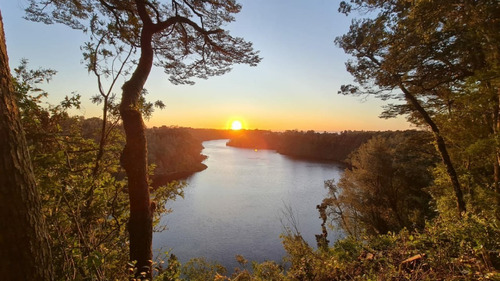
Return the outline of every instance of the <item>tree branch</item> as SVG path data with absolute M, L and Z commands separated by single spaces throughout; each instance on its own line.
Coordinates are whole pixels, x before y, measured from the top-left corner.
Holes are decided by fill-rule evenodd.
M 221 29 L 210 30 L 206 30 L 202 27 L 201 27 L 196 23 L 188 18 L 176 15 L 177 16 L 171 17 L 165 21 L 160 22 L 156 24 L 153 30 L 154 33 L 160 32 L 164 30 L 170 26 L 177 23 L 186 24 L 190 25 L 193 28 L 198 32 L 205 36 L 207 36 L 223 32 L 223 30 Z
M 196 10 L 192 5 L 185 0 L 182 1 L 190 8 L 192 12 L 200 18 L 201 26 L 203 28 L 204 28 L 203 17 L 203 15 Z
M 142 0 L 135 0 L 136 5 L 140 18 L 142 21 L 144 25 L 144 28 L 147 29 L 151 28 L 154 25 L 147 11 L 146 6 L 146 1 Z

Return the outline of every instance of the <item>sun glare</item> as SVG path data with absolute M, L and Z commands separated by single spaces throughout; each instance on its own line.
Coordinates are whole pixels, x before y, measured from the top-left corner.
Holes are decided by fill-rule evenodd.
M 234 130 L 241 130 L 242 128 L 242 123 L 240 121 L 236 120 L 232 122 L 231 125 L 231 129 Z

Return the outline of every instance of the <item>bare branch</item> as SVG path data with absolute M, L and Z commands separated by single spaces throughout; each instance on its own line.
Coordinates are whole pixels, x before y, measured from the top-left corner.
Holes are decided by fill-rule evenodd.
M 125 66 L 131 55 L 132 54 L 135 47 L 131 47 L 126 57 L 122 63 L 116 75 L 114 75 L 113 79 L 108 91 L 107 96 L 109 96 L 113 88 L 117 81 Z
M 193 13 L 199 17 L 201 23 L 201 27 L 204 28 L 203 17 L 203 15 L 196 10 L 188 1 L 184 0 L 182 1 L 190 8 Z
M 177 23 L 182 23 L 190 25 L 190 26 L 198 32 L 206 36 L 223 32 L 223 30 L 221 29 L 210 30 L 206 30 L 193 21 L 185 17 L 179 16 L 177 15 L 155 25 L 154 33 L 160 32 L 164 30 L 170 26 Z

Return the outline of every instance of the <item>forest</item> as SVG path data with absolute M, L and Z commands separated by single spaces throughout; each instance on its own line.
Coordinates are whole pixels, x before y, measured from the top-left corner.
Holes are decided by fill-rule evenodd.
M 392 132 L 346 131 L 338 133 L 318 133 L 311 130 L 306 132 L 294 130 L 294 131 L 277 132 L 258 130 L 245 131 L 233 136 L 226 145 L 235 147 L 257 149 L 268 149 L 275 150 L 281 154 L 296 158 L 314 160 L 334 161 L 346 164 L 347 157 L 352 152 L 375 135 L 384 134 L 392 134 Z
M 261 130 L 236 132 L 172 127 L 146 128 L 143 121 L 164 105 L 160 102 L 149 102 L 144 87 L 153 64 L 164 68 L 172 83 L 191 84 L 193 78 L 206 78 L 227 73 L 235 63 L 256 66 L 262 59 L 251 43 L 226 32 L 226 26 L 242 8 L 234 1 L 180 1 L 56 0 L 50 1 L 28 0 L 27 20 L 48 24 L 56 22 L 84 32 L 91 39 L 81 48 L 87 69 L 95 77 L 101 91 L 91 100 L 102 108 L 102 119 L 71 115 L 69 109 L 80 107 L 81 95 L 68 96 L 56 104 L 47 105 L 45 101 L 50 94 L 43 90 L 43 83 L 52 79 L 56 72 L 50 69 L 32 68 L 25 59 L 17 66 L 9 66 L 2 20 L 0 15 L 0 135 L 0 276 L 8 280 L 500 280 L 500 5 L 497 0 L 393 0 L 353 0 L 339 2 L 339 12 L 346 15 L 357 13 L 347 33 L 334 39 L 334 44 L 351 57 L 345 65 L 355 82 L 341 86 L 337 94 L 361 97 L 372 96 L 387 102 L 381 114 L 382 119 L 403 115 L 417 130 L 386 132 L 355 132 L 325 133 L 290 131 L 279 133 Z M 317 245 L 308 245 L 294 224 L 285 227 L 281 239 L 286 255 L 283 261 L 249 262 L 242 256 L 235 256 L 241 267 L 233 270 L 197 256 L 182 265 L 173 252 L 161 260 L 153 260 L 152 232 L 162 230 L 158 218 L 170 212 L 165 203 L 183 196 L 184 183 L 168 179 L 166 184 L 154 184 L 155 177 L 203 170 L 202 140 L 228 138 L 231 146 L 273 150 L 294 157 L 338 161 L 348 164 L 340 180 L 324 182 L 328 194 L 317 206 L 322 232 L 316 235 Z M 123 74 L 127 77 L 117 97 L 102 87 L 101 79 L 110 79 L 115 84 Z M 331 231 L 342 231 L 344 238 L 331 242 Z M 139 60 L 129 59 L 133 49 Z M 121 66 L 107 64 L 122 61 Z

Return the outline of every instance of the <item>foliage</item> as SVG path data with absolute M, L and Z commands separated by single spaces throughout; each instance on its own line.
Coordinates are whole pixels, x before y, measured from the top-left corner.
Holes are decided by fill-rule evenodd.
M 56 267 L 56 273 L 59 278 L 71 280 L 93 276 L 97 279 L 103 279 L 107 276 L 112 276 L 118 268 L 123 268 L 126 251 L 123 251 L 126 242 L 122 238 L 126 224 L 123 215 L 126 211 L 127 202 L 122 190 L 124 186 L 123 182 L 115 179 L 112 174 L 118 172 L 119 167 L 116 160 L 119 156 L 120 143 L 123 143 L 123 137 L 116 132 L 109 137 L 115 146 L 108 148 L 107 157 L 102 159 L 106 169 L 97 176 L 91 176 L 96 149 L 96 144 L 93 139 L 84 139 L 82 133 L 86 124 L 83 119 L 69 116 L 62 106 L 51 107 L 47 110 L 41 104 L 41 97 L 33 95 L 31 89 L 39 89 L 36 87 L 42 80 L 35 77 L 49 73 L 28 72 L 24 61 L 22 67 L 15 70 L 17 84 L 25 86 L 17 88 L 19 95 L 28 102 L 21 103 L 21 110 L 27 137 L 30 144 L 30 150 L 33 160 L 38 187 L 42 193 L 44 213 L 50 229 L 52 250 Z
M 41 83 L 51 77 L 55 72 L 41 69 L 36 71 L 28 70 L 27 61 L 23 60 L 20 67 L 15 69 L 14 79 L 19 100 L 23 124 L 33 161 L 37 184 L 42 195 L 43 212 L 49 228 L 51 247 L 57 280 L 104 280 L 126 278 L 125 265 L 128 260 L 128 250 L 126 225 L 128 214 L 128 198 L 122 170 L 119 165 L 119 160 L 124 141 L 123 132 L 117 127 L 110 126 L 111 130 L 106 136 L 106 143 L 103 156 L 98 160 L 96 158 L 99 146 L 101 124 L 102 120 L 70 116 L 66 110 L 71 105 L 79 105 L 79 97 L 67 98 L 61 105 L 45 108 L 42 103 L 46 95 L 39 87 Z M 157 221 L 160 214 L 169 211 L 165 209 L 165 200 L 172 200 L 181 193 L 182 185 L 174 184 L 157 189 L 154 194 L 158 207 L 155 215 Z M 96 160 L 100 162 L 100 169 L 95 173 Z
M 434 143 L 443 163 L 437 163 L 428 135 L 423 132 L 376 133 L 372 132 L 344 132 L 337 134 L 289 131 L 282 133 L 259 131 L 234 133 L 229 145 L 244 147 L 276 149 L 281 153 L 296 157 L 344 161 L 350 153 L 349 168 L 339 183 L 325 182 L 331 193 L 320 206 L 350 234 L 330 247 L 326 243 L 316 250 L 305 242 L 298 232 L 287 231 L 282 237 L 289 267 L 286 271 L 274 262 L 253 263 L 253 273 L 244 268 L 227 277 L 224 267 L 200 258 L 193 259 L 182 267 L 174 255 L 169 256 L 168 267 L 158 276 L 161 280 L 500 280 L 500 234 L 498 220 L 500 211 L 499 80 L 500 37 L 498 31 L 500 7 L 495 0 L 409 1 L 350 0 L 350 4 L 343 1 L 339 10 L 346 14 L 356 11 L 369 13 L 364 19 L 354 20 L 348 33 L 336 39 L 336 43 L 354 58 L 347 63 L 347 70 L 355 77 L 355 84 L 341 86 L 342 94 L 368 94 L 397 103 L 387 105 L 381 116 L 387 118 L 402 114 L 413 124 L 428 128 L 434 135 Z M 60 279 L 97 279 L 126 278 L 127 274 L 121 270 L 126 260 L 125 224 L 128 213 L 123 173 L 118 164 L 123 143 L 123 133 L 112 126 L 105 142 L 95 134 L 99 121 L 68 116 L 66 108 L 79 105 L 79 96 L 68 97 L 59 106 L 41 107 L 41 101 L 47 94 L 37 86 L 40 82 L 49 80 L 56 72 L 49 70 L 29 71 L 24 61 L 16 72 L 16 83 L 23 121 L 34 160 L 38 184 L 43 192 L 44 210 L 50 227 L 57 274 Z M 91 33 L 91 40 L 83 49 L 88 69 L 98 77 L 118 77 L 106 64 L 113 56 L 124 63 L 118 72 L 127 75 L 135 61 L 136 48 L 141 46 L 153 62 L 153 52 L 157 57 L 156 64 L 164 68 L 173 83 L 192 83 L 191 77 L 205 78 L 226 73 L 233 63 L 257 64 L 260 60 L 251 44 L 220 29 L 242 8 L 233 1 L 140 1 L 132 2 L 112 0 L 68 1 L 56 0 L 48 2 L 30 0 L 28 19 L 47 23 L 60 22 Z M 177 140 L 187 138 L 186 132 L 163 129 L 152 129 L 151 158 L 156 160 L 158 170 L 165 171 L 175 166 L 170 160 L 190 156 L 181 166 L 186 167 L 201 160 L 199 144 L 190 139 L 186 144 Z M 180 185 L 174 184 L 155 190 L 156 214 L 166 212 L 164 201 L 181 194 Z M 143 85 L 134 84 L 136 90 L 141 91 L 130 107 L 148 116 L 154 104 L 145 102 Z M 93 100 L 105 103 L 104 112 L 117 108 L 109 92 L 104 92 L 99 81 L 101 95 Z M 171 138 L 182 145 L 175 147 L 158 147 L 164 140 Z M 152 65 L 139 61 L 149 67 L 137 72 L 143 83 Z M 458 203 L 460 213 L 465 210 L 465 201 L 468 209 L 459 220 L 454 210 Z M 98 156 L 98 145 L 105 145 L 105 154 Z M 174 151 L 180 152 L 173 158 L 165 157 Z M 243 268 L 247 261 L 239 256 Z
M 431 168 L 437 160 L 427 133 L 415 131 L 408 131 L 404 132 L 396 132 L 386 136 L 377 136 L 371 139 L 352 154 L 349 159 L 352 169 L 346 169 L 338 184 L 328 180 L 325 185 L 329 190 L 330 196 L 323 200 L 323 204 L 327 206 L 327 214 L 349 234 L 358 237 L 365 231 L 371 234 L 396 232 L 404 228 L 411 229 L 423 229 L 426 220 L 432 218 L 433 213 L 429 204 L 431 198 L 425 190 L 432 182 Z
M 282 141 L 278 149 L 280 153 L 294 157 L 303 158 L 329 160 L 344 162 L 349 154 L 375 135 L 379 134 L 379 132 L 361 131 L 345 131 L 338 133 L 317 133 L 313 131 L 302 132 L 292 131 L 286 131 L 283 135 Z
M 464 80 L 480 71 L 490 73 L 489 79 L 495 77 L 490 71 L 498 71 L 485 59 L 489 56 L 494 56 L 498 49 L 499 36 L 494 27 L 498 20 L 499 8 L 495 1 L 454 1 L 445 3 L 441 1 L 353 1 L 350 5 L 344 1 L 339 10 L 347 14 L 355 10 L 360 12 L 370 11 L 372 16 L 353 21 L 348 33 L 335 39 L 336 44 L 355 57 L 346 64 L 348 70 L 355 78 L 358 85 L 344 85 L 340 91 L 345 94 L 360 93 L 374 94 L 385 100 L 390 98 L 405 100 L 404 92 L 401 88 L 406 89 L 421 100 L 422 105 L 430 108 L 437 103 L 444 106 L 453 87 L 460 87 Z M 387 112 L 390 117 L 394 113 L 408 113 L 415 110 L 410 102 L 408 107 L 397 106 Z
M 452 94 L 453 104 L 447 111 L 437 115 L 436 119 L 440 126 L 450 148 L 450 153 L 457 169 L 467 199 L 468 207 L 474 212 L 492 215 L 499 211 L 498 191 L 495 186 L 496 177 L 495 166 L 499 163 L 496 155 L 499 148 L 497 138 L 495 113 L 498 109 L 495 105 L 496 93 L 492 93 L 492 89 L 478 83 L 468 82 L 460 92 Z M 435 173 L 437 178 L 430 190 L 437 202 L 437 206 L 442 214 L 448 214 L 450 206 L 449 189 L 446 182 L 442 180 L 443 167 L 439 166 Z
M 0 274 L 4 280 L 13 280 L 21 278 L 25 280 L 52 280 L 54 274 L 51 253 L 48 242 L 48 232 L 42 212 L 40 193 L 36 186 L 34 173 L 17 102 L 20 95 L 16 95 L 7 53 L 6 42 L 2 15 L 0 10 L 0 136 L 0 195 L 0 224 L 2 228 L 0 235 Z
M 281 265 L 276 264 L 276 262 L 270 261 L 266 261 L 261 263 L 253 263 L 252 280 L 259 281 L 267 281 L 265 280 L 273 281 L 277 281 L 286 280 L 286 275 L 284 269 Z
M 236 134 L 240 133 L 239 132 L 231 130 L 214 129 L 190 128 L 184 128 L 189 131 L 192 136 L 196 139 L 203 141 L 222 139 L 229 139 Z
M 216 263 L 212 263 L 207 261 L 203 258 L 193 258 L 184 265 L 181 270 L 183 277 L 187 280 L 199 281 L 210 280 L 214 280 L 217 276 L 226 274 L 226 269 L 222 266 Z
M 499 7 L 497 1 L 374 1 L 352 0 L 350 4 L 342 2 L 339 10 L 347 14 L 353 11 L 367 12 L 369 16 L 360 20 L 354 20 L 348 33 L 336 39 L 336 43 L 355 58 L 347 63 L 347 70 L 353 74 L 356 84 L 341 86 L 341 94 L 372 94 L 384 100 L 394 99 L 402 102 L 387 105 L 382 117 L 392 117 L 398 114 L 406 114 L 409 121 L 419 126 L 426 125 L 434 135 L 434 143 L 443 161 L 438 164 L 429 147 L 429 140 L 417 138 L 410 142 L 411 136 L 398 135 L 374 137 L 350 156 L 352 169 L 348 170 L 338 184 L 328 180 L 326 184 L 330 189 L 330 197 L 325 199 L 321 207 L 328 206 L 330 219 L 334 219 L 350 234 L 347 238 L 337 241 L 333 247 L 315 250 L 306 244 L 300 236 L 288 234 L 282 239 L 292 264 L 287 276 L 294 280 L 494 280 L 500 279 L 498 216 L 499 189 L 498 102 L 498 77 L 499 37 L 495 27 L 499 24 Z M 458 220 L 455 211 L 456 207 L 466 201 L 468 213 Z M 429 207 L 435 205 L 437 217 L 432 220 L 432 211 Z M 460 199 L 462 189 L 465 193 L 465 201 Z
M 305 280 L 309 281 L 364 280 L 498 280 L 500 276 L 500 230 L 498 221 L 487 219 L 479 215 L 467 213 L 460 219 L 439 217 L 429 223 L 420 231 L 409 231 L 405 229 L 397 233 L 393 232 L 356 239 L 350 236 L 337 241 L 328 249 L 315 249 L 306 243 L 299 233 L 288 230 L 282 236 L 282 242 L 287 254 L 285 260 L 288 264 L 287 270 L 273 262 L 254 263 L 252 272 L 245 270 L 238 270 L 230 276 L 224 276 L 225 270 L 216 264 L 210 263 L 203 259 L 193 259 L 184 266 L 179 280 L 225 280 L 229 281 L 244 280 Z
M 303 159 L 311 159 L 344 162 L 349 154 L 355 150 L 362 144 L 372 137 L 381 132 L 357 131 L 345 131 L 338 133 L 319 133 L 312 131 L 302 132 L 304 131 L 286 131 L 282 133 L 258 130 L 247 131 L 239 132 L 232 137 L 227 145 L 232 146 L 239 147 L 276 150 L 282 154 Z
M 120 112 L 126 137 L 126 144 L 121 159 L 121 163 L 127 175 L 131 206 L 128 227 L 130 235 L 130 260 L 136 260 L 141 272 L 137 271 L 137 278 L 145 270 L 147 278 L 152 278 L 151 271 L 152 218 L 150 197 L 147 170 L 147 144 L 142 115 L 139 108 L 148 108 L 141 100 L 142 92 L 153 65 L 161 66 L 170 77 L 170 81 L 175 84 L 193 84 L 192 77 L 205 78 L 224 74 L 231 70 L 232 64 L 247 64 L 254 67 L 261 59 L 250 43 L 241 38 L 231 36 L 223 27 L 234 20 L 234 15 L 241 10 L 241 6 L 234 1 L 195 1 L 189 0 L 175 1 L 129 1 L 107 0 L 67 1 L 57 0 L 48 2 L 36 0 L 30 0 L 30 6 L 26 9 L 27 19 L 51 24 L 57 22 L 90 33 L 90 42 L 84 50 L 84 55 L 88 62 L 88 69 L 93 71 L 99 79 L 101 72 L 98 66 L 96 53 L 105 58 L 115 50 L 117 58 L 127 49 L 131 54 L 136 47 L 140 49 L 139 58 L 132 75 L 123 85 Z
M 190 273 L 183 280 L 200 280 L 197 276 L 203 276 L 204 280 L 292 280 L 322 281 L 351 280 L 498 280 L 500 276 L 500 229 L 497 221 L 490 220 L 478 215 L 469 214 L 464 215 L 462 219 L 452 218 L 438 218 L 428 223 L 422 231 L 409 231 L 405 229 L 397 233 L 392 232 L 385 234 L 370 236 L 360 240 L 350 236 L 338 241 L 326 251 L 322 249 L 315 249 L 306 243 L 298 233 L 287 231 L 281 238 L 288 255 L 285 258 L 289 266 L 286 271 L 273 262 L 254 263 L 252 273 L 245 271 L 243 275 L 237 273 L 229 277 L 217 275 L 213 267 L 203 259 L 199 267 L 189 266 Z
M 372 12 L 371 16 L 353 21 L 348 33 L 335 39 L 335 43 L 355 58 L 347 62 L 347 69 L 355 78 L 355 85 L 342 85 L 340 93 L 347 94 L 365 94 L 374 95 L 384 100 L 399 100 L 398 104 L 388 104 L 382 116 L 391 117 L 401 114 L 407 115 L 409 120 L 418 125 L 424 125 L 434 133 L 437 150 L 440 154 L 455 195 L 459 214 L 466 209 L 463 192 L 455 166 L 449 154 L 449 144 L 445 141 L 438 116 L 452 110 L 456 97 L 460 95 L 471 80 L 484 88 L 491 88 L 496 97 L 492 99 L 490 105 L 495 114 L 489 117 L 491 124 L 498 124 L 499 85 L 498 64 L 500 35 L 495 31 L 499 21 L 500 10 L 497 1 L 400 1 L 364 1 L 352 0 L 350 5 L 343 1 L 339 10 L 347 14 L 354 10 Z M 491 125 L 492 134 L 498 134 L 498 125 Z M 491 96 L 487 91 L 478 94 Z M 498 193 L 499 185 L 495 184 Z M 495 169 L 499 167 L 496 162 Z
M 238 147 L 242 148 L 261 149 L 268 149 L 277 150 L 281 144 L 282 138 L 281 134 L 275 132 L 264 130 L 260 130 L 241 130 L 236 132 L 232 135 L 227 143 L 228 146 Z
M 357 240 L 350 238 L 337 241 L 329 251 L 315 250 L 308 246 L 300 237 L 292 236 L 284 236 L 283 243 L 292 263 L 290 268 L 287 272 L 287 280 L 497 280 L 500 276 L 500 234 L 497 222 L 488 220 L 475 215 L 467 214 L 463 220 L 451 220 L 440 219 L 428 224 L 423 232 L 410 232 L 405 230 L 398 233 L 391 233 L 373 236 L 364 240 Z
M 164 269 L 161 265 L 155 268 L 159 272 L 159 274 L 156 279 L 156 280 L 163 281 L 175 281 L 179 280 L 181 272 L 180 273 L 181 267 L 181 265 L 177 258 L 174 254 L 171 254 L 168 259 L 167 268 Z
M 160 182 L 166 181 L 170 178 L 181 177 L 207 168 L 201 162 L 207 158 L 200 153 L 203 148 L 200 140 L 194 138 L 187 129 L 162 126 L 158 128 L 154 127 L 147 130 L 148 148 L 148 161 L 155 164 L 155 168 L 153 180 L 153 186 Z

